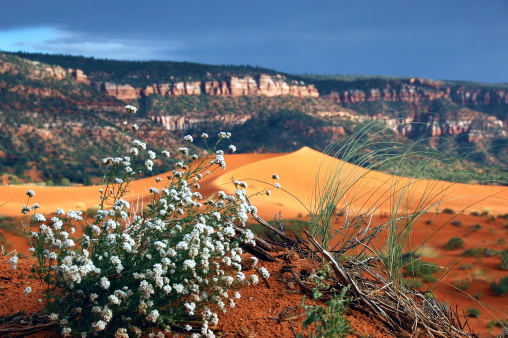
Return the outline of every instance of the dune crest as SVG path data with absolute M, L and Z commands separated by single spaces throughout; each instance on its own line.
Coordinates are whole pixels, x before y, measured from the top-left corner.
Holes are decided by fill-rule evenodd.
M 257 207 L 261 216 L 270 219 L 281 211 L 285 219 L 306 216 L 309 212 L 310 204 L 315 192 L 320 190 L 330 176 L 340 171 L 339 181 L 347 187 L 346 200 L 351 212 L 366 212 L 375 207 L 377 213 L 390 213 L 396 197 L 403 195 L 406 199 L 408 209 L 415 209 L 423 196 L 427 206 L 440 202 L 439 209 L 448 208 L 458 211 L 464 209 L 468 211 L 489 209 L 492 214 L 506 214 L 505 204 L 508 199 L 508 187 L 460 184 L 431 180 L 418 180 L 395 176 L 366 169 L 329 156 L 305 146 L 294 152 L 285 154 L 231 154 L 225 155 L 227 166 L 226 170 L 216 170 L 201 181 L 201 191 L 206 198 L 212 196 L 220 190 L 233 194 L 235 189 L 231 179 L 243 181 L 249 184 L 248 193 L 254 194 L 260 191 L 270 190 L 270 197 L 263 193 L 252 196 L 250 200 Z M 21 207 L 27 202 L 26 189 L 34 189 L 38 195 L 29 203 L 38 202 L 42 207 L 39 212 L 50 213 L 58 208 L 62 208 L 67 211 L 89 208 L 98 204 L 100 186 L 74 187 L 46 187 L 25 185 L 27 186 L 0 186 L 1 205 L 0 215 L 19 216 Z M 147 197 L 149 187 L 163 188 L 164 180 L 156 184 L 155 176 L 137 180 L 133 182 L 126 198 L 134 202 L 141 202 Z M 276 173 L 281 179 L 276 181 L 271 178 Z M 275 187 L 274 183 L 280 183 L 282 190 Z M 163 178 L 170 172 L 157 175 Z

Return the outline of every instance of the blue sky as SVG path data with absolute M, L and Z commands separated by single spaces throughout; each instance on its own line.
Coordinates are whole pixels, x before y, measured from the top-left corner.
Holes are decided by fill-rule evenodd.
M 142 1 L 92 0 L 3 0 L 0 15 L 0 50 L 72 54 L 114 59 L 187 61 L 214 64 L 255 65 L 290 73 L 387 75 L 392 76 L 416 76 L 434 79 L 461 80 L 495 83 L 508 82 L 508 0 L 479 1 L 475 0 L 376 1 L 288 0 L 215 0 L 163 0 Z

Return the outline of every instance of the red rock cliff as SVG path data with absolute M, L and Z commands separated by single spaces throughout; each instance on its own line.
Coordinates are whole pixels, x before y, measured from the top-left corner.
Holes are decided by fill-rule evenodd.
M 253 76 L 237 77 L 233 76 L 226 80 L 220 81 L 195 81 L 154 84 L 141 88 L 137 88 L 127 84 L 118 84 L 110 82 L 98 82 L 93 84 L 96 88 L 112 96 L 125 101 L 136 99 L 154 94 L 165 96 L 196 95 L 205 94 L 212 96 L 259 96 L 257 95 L 271 96 L 288 95 L 298 97 L 319 97 L 318 91 L 313 85 L 294 81 L 288 82 L 286 78 L 281 75 L 272 76 L 264 74 L 257 76 Z

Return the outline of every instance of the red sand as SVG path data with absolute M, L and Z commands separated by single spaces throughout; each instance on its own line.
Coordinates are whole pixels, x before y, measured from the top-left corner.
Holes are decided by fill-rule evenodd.
M 405 192 L 409 209 L 417 208 L 417 202 L 424 199 L 428 207 L 440 201 L 439 210 L 447 208 L 464 213 L 457 215 L 428 213 L 420 217 L 411 233 L 411 246 L 407 250 L 416 250 L 420 244 L 425 243 L 424 260 L 435 263 L 445 268 L 441 282 L 432 287 L 439 300 L 447 302 L 453 307 L 458 306 L 460 311 L 466 311 L 470 306 L 481 310 L 481 317 L 468 319 L 474 330 L 484 336 L 490 335 L 486 324 L 494 318 L 507 320 L 508 294 L 501 297 L 494 296 L 489 284 L 508 274 L 499 269 L 500 256 L 473 258 L 460 256 L 463 250 L 446 251 L 443 246 L 452 237 L 464 238 L 465 248 L 487 248 L 500 251 L 508 248 L 505 243 L 508 239 L 505 218 L 476 217 L 468 215 L 472 211 L 488 211 L 490 215 L 507 214 L 508 188 L 475 185 L 455 184 L 440 181 L 420 180 L 408 186 L 409 179 L 396 177 L 377 172 L 371 172 L 329 157 L 306 147 L 290 154 L 244 155 L 226 155 L 227 171 L 217 170 L 201 182 L 203 196 L 211 196 L 221 190 L 231 194 L 234 190 L 231 179 L 246 181 L 249 185 L 248 193 L 270 188 L 272 195 L 259 194 L 250 198 L 252 204 L 258 207 L 260 216 L 268 220 L 281 211 L 283 219 L 305 218 L 309 214 L 308 207 L 315 186 L 321 186 L 327 170 L 341 168 L 343 181 L 357 177 L 362 177 L 345 193 L 350 213 L 360 213 L 376 207 L 372 226 L 385 222 L 392 209 L 390 197 L 394 191 Z M 222 330 L 233 333 L 241 326 L 258 333 L 257 337 L 294 336 L 287 321 L 277 324 L 271 317 L 288 306 L 301 304 L 302 295 L 281 295 L 286 286 L 278 285 L 275 277 L 271 282 L 275 287 L 268 289 L 262 285 L 245 290 L 243 297 L 222 321 Z M 68 209 L 88 208 L 98 204 L 99 186 L 87 187 L 0 186 L 0 215 L 19 216 L 21 207 L 27 202 L 26 189 L 34 189 L 37 195 L 29 202 L 41 204 L 40 213 L 50 213 L 59 208 Z M 26 279 L 5 270 L 1 262 L 0 289 L 3 295 L 0 307 L 7 313 L 20 309 L 33 311 L 40 305 L 28 296 L 22 295 Z M 146 189 L 157 186 L 153 177 L 134 182 L 130 194 L 134 201 L 146 195 Z M 8 237 L 19 252 L 26 252 L 28 246 L 24 240 Z M 463 293 L 450 285 L 457 280 L 469 280 L 469 288 Z M 382 233 L 372 244 L 376 248 L 381 248 L 386 238 Z M 355 329 L 363 334 L 371 334 L 377 330 L 374 323 L 372 327 Z M 280 266 L 265 264 L 272 274 L 277 275 Z M 16 302 L 11 309 L 4 306 L 9 299 L 23 299 Z M 474 231 L 468 227 L 479 223 L 481 229 Z M 279 174 L 280 180 L 272 181 L 271 174 Z M 460 221 L 462 226 L 458 227 L 451 224 L 452 220 Z M 471 264 L 471 268 L 464 270 L 458 268 L 465 264 Z M 277 181 L 285 191 L 272 187 Z M 478 294 L 482 295 L 478 301 L 471 297 Z M 294 326 L 299 331 L 299 322 L 295 321 Z M 315 184 L 316 173 L 321 183 Z M 29 305 L 24 303 L 24 299 L 31 299 Z M 499 328 L 494 328 L 493 333 L 499 333 Z M 353 313 L 350 318 L 361 316 Z M 432 218 L 431 226 L 426 222 Z M 365 318 L 358 321 L 365 324 Z

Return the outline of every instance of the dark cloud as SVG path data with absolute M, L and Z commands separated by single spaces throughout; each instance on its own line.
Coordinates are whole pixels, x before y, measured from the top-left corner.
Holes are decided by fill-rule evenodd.
M 508 57 L 508 6 L 505 0 L 482 2 L 472 0 L 380 1 L 348 1 L 326 0 L 315 2 L 300 0 L 213 1 L 201 0 L 188 1 L 156 0 L 145 2 L 127 0 L 121 1 L 19 0 L 4 2 L 0 17 L 0 41 L 7 30 L 42 27 L 52 29 L 59 33 L 36 41 L 15 41 L 13 48 L 114 58 L 143 60 L 150 59 L 189 61 L 218 64 L 252 64 L 294 73 L 338 73 L 428 77 L 442 79 L 458 79 L 491 82 L 508 82 L 508 68 L 505 61 Z

